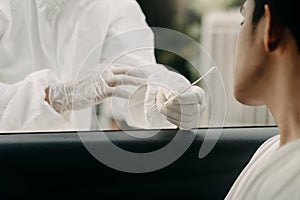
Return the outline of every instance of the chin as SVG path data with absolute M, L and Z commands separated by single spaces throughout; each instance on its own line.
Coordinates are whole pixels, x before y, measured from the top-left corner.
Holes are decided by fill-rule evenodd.
M 245 90 L 240 90 L 242 89 L 235 88 L 234 93 L 235 99 L 240 103 L 247 106 L 260 106 L 264 105 L 263 101 L 259 100 L 254 94 L 250 94 L 250 92 L 248 91 L 245 92 Z

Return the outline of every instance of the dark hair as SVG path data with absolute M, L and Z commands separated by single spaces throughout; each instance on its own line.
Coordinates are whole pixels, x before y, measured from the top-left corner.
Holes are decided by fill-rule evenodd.
M 300 51 L 300 12 L 299 8 L 298 3 L 299 0 L 254 0 L 255 2 L 255 7 L 253 15 L 253 23 L 255 27 L 259 21 L 264 14 L 264 7 L 267 3 L 270 7 L 270 10 L 276 22 L 280 27 L 289 29 L 292 35 L 295 39 L 297 43 L 299 51 Z

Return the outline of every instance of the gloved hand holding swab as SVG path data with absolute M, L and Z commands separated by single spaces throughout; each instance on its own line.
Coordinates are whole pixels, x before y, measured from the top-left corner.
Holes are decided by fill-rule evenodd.
M 190 89 L 201 81 L 205 78 L 216 69 L 216 67 L 212 67 L 209 71 L 197 80 L 194 82 L 188 87 L 184 89 L 178 94 L 174 94 L 170 96 L 168 100 L 164 103 L 160 105 L 156 106 L 158 107 L 152 111 L 154 112 L 157 111 L 161 106 L 166 107 L 168 103 L 175 99 L 176 98 L 180 97 L 181 95 Z

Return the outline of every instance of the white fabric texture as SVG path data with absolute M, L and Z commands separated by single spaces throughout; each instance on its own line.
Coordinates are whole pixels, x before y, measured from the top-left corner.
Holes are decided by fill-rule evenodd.
M 153 34 L 146 24 L 144 16 L 139 6 L 135 0 L 21 0 L 0 0 L 0 92 L 6 95 L 1 95 L 0 120 L 0 132 L 14 131 L 61 130 L 71 130 L 75 129 L 71 114 L 59 115 L 44 102 L 45 90 L 54 79 L 63 82 L 73 81 L 76 76 L 83 61 L 97 44 L 101 44 L 107 39 L 124 32 L 141 28 L 147 29 L 139 39 L 150 47 L 154 46 Z M 110 43 L 105 44 L 89 57 L 84 73 L 89 73 L 100 63 L 110 62 L 115 56 L 131 48 L 131 44 L 127 37 L 120 37 Z M 121 57 L 117 62 L 123 64 L 137 67 L 142 64 L 150 63 L 155 64 L 155 59 L 153 49 L 147 49 Z M 136 42 L 136 48 L 142 43 Z M 45 73 L 44 69 L 50 69 Z M 40 118 L 41 114 L 45 116 Z
M 1 95 L 0 102 L 0 114 L 1 118 L 0 123 L 1 131 L 20 131 L 21 126 L 23 131 L 50 131 L 63 129 L 67 129 L 72 126 L 71 121 L 69 115 L 60 115 L 54 110 L 50 106 L 45 100 L 45 94 L 44 89 L 51 83 L 57 81 L 56 77 L 49 69 L 44 70 L 33 73 L 25 78 L 24 80 L 14 84 L 6 84 L 0 83 L 0 91 Z M 50 123 L 52 126 L 48 127 Z
M 300 182 L 300 140 L 297 140 L 280 147 L 280 136 L 275 136 L 264 143 L 257 151 L 249 163 L 240 175 L 227 195 L 226 200 L 296 200 L 300 199 L 300 192 L 299 188 Z

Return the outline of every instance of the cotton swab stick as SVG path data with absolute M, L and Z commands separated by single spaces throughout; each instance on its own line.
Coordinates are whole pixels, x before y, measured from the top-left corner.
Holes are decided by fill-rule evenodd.
M 212 67 L 209 71 L 197 80 L 191 84 L 191 85 L 184 89 L 178 94 L 169 98 L 168 101 L 167 101 L 164 103 L 160 105 L 159 104 L 155 110 L 153 110 L 153 112 L 157 111 L 160 106 L 164 106 L 165 107 L 170 100 L 175 97 L 178 97 L 194 86 L 197 84 L 212 72 L 216 69 L 216 67 Z
M 194 82 L 188 87 L 180 92 L 178 95 L 175 95 L 178 97 L 191 88 L 197 84 L 207 76 L 214 70 L 216 69 L 216 67 L 212 67 L 207 73 Z

